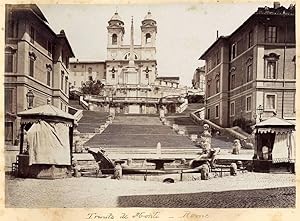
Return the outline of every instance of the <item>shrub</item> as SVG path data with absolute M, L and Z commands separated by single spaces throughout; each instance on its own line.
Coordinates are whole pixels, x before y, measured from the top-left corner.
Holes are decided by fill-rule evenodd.
M 253 130 L 251 127 L 252 126 L 256 123 L 251 120 L 243 118 L 237 118 L 239 119 L 235 119 L 233 122 L 233 126 L 239 126 L 241 129 L 250 134 L 254 131 Z
M 98 81 L 88 81 L 83 84 L 82 89 L 81 89 L 83 94 L 99 95 L 99 94 L 102 90 L 104 86 L 101 81 L 97 80 Z

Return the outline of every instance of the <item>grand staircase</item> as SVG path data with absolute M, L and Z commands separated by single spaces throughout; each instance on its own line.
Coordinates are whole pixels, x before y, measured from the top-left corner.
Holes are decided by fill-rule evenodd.
M 170 114 L 166 116 L 166 119 L 170 122 L 171 126 L 172 124 L 176 124 L 181 128 L 185 130 L 186 134 L 186 135 L 190 136 L 193 134 L 197 135 L 199 138 L 203 131 L 203 122 L 198 123 L 200 122 L 195 123 L 190 117 L 190 114 L 203 107 L 203 104 L 195 103 L 191 103 L 190 105 L 189 103 L 187 108 L 184 112 L 180 113 Z M 213 134 L 212 141 L 212 147 L 218 147 L 224 149 L 230 149 L 232 146 L 232 140 L 230 137 Z
M 108 117 L 108 112 L 103 112 L 86 110 L 80 105 L 78 100 L 70 100 L 69 103 L 70 106 L 83 111 L 83 117 L 79 120 L 77 130 L 81 133 L 94 133 L 96 129 L 100 127 L 101 125 L 105 123 Z

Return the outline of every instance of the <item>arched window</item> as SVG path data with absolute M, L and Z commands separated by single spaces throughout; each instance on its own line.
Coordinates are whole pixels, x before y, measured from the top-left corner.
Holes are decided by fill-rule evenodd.
M 116 45 L 117 43 L 117 36 L 118 35 L 114 34 L 112 36 L 112 45 Z
M 148 33 L 146 35 L 146 43 L 151 43 L 151 35 L 152 34 Z
M 128 54 L 125 54 L 124 58 L 125 60 L 129 60 L 130 58 L 130 53 L 126 53 Z M 138 57 L 135 53 L 134 55 L 134 59 L 137 60 L 138 58 Z

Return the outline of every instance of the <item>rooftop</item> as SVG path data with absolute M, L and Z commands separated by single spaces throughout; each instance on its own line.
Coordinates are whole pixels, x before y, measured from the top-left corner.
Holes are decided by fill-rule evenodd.
M 154 20 L 154 19 L 150 11 L 149 10 L 147 14 L 144 18 L 144 20 Z
M 105 64 L 105 61 L 90 61 L 92 60 L 87 61 L 81 60 L 83 61 L 76 60 L 78 61 L 70 61 L 70 64 Z
M 18 116 L 23 117 L 28 116 L 26 117 L 33 116 L 44 116 L 59 117 L 67 119 L 75 120 L 74 119 L 73 115 L 70 114 L 65 112 L 54 106 L 49 104 L 45 105 L 44 105 L 36 107 L 32 109 L 26 110 L 18 113 Z
M 288 121 L 287 120 L 276 117 L 272 117 L 268 119 L 263 121 L 256 124 L 256 127 L 283 127 L 281 126 L 286 127 L 294 127 L 295 125 Z
M 113 20 L 122 21 L 122 19 L 119 15 L 118 12 L 115 12 L 111 19 L 109 20 L 112 21 Z

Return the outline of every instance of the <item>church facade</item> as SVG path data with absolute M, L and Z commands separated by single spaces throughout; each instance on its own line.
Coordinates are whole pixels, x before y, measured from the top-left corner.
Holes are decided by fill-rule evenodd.
M 141 45 L 135 45 L 133 37 L 133 19 L 131 26 L 131 40 L 130 45 L 126 45 L 123 40 L 125 32 L 124 23 L 118 13 L 116 12 L 109 22 L 107 27 L 108 41 L 107 45 L 106 76 L 106 84 L 109 85 L 137 84 L 141 85 L 149 85 L 154 84 L 157 74 L 156 47 L 156 37 L 157 29 L 156 22 L 149 11 L 141 25 Z M 136 71 L 136 75 L 134 76 L 128 75 L 127 70 L 130 58 L 134 61 L 134 67 Z
M 149 11 L 141 22 L 141 44 L 139 45 L 134 43 L 134 30 L 133 19 L 131 19 L 130 36 L 130 44 L 124 44 L 125 29 L 124 22 L 116 11 L 108 22 L 107 31 L 107 58 L 105 61 L 105 85 L 104 89 L 100 95 L 85 96 L 85 100 L 89 103 L 91 109 L 102 109 L 107 110 L 113 108 L 117 113 L 132 114 L 155 114 L 159 112 L 159 108 L 164 105 L 167 111 L 175 112 L 179 110 L 181 105 L 185 101 L 180 96 L 184 90 L 179 87 L 179 78 L 174 79 L 172 78 L 158 77 L 157 71 L 156 48 L 157 23 Z

